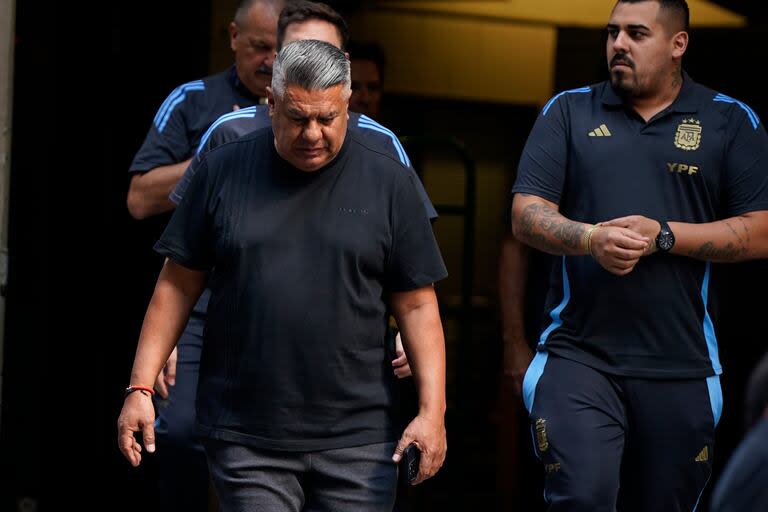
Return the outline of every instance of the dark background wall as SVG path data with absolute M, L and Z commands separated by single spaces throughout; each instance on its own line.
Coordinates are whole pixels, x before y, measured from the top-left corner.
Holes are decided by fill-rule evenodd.
M 115 425 L 129 373 L 141 321 L 161 261 L 150 249 L 166 218 L 140 223 L 131 220 L 124 205 L 128 182 L 126 170 L 159 104 L 176 85 L 207 74 L 210 35 L 209 0 L 137 1 L 86 8 L 54 2 L 18 2 L 10 215 L 10 272 L 7 303 L 0 459 L 0 511 L 18 510 L 19 499 L 31 497 L 39 510 L 129 510 L 151 503 L 154 470 L 151 457 L 138 469 L 131 469 L 117 450 Z M 449 504 L 487 509 L 502 501 L 500 496 L 514 496 L 517 510 L 539 510 L 541 470 L 532 459 L 524 419 L 499 406 L 499 343 L 494 289 L 481 281 L 475 290 L 471 332 L 452 347 L 449 425 L 451 452 L 443 474 L 414 493 L 414 499 L 425 511 Z M 512 181 L 519 152 L 538 109 L 534 106 L 495 105 L 390 96 L 385 100 L 385 122 L 402 134 L 450 135 L 461 140 L 475 159 L 493 161 L 504 172 L 498 186 L 479 188 L 477 209 L 484 212 L 487 226 L 477 226 L 476 267 L 494 266 L 502 229 L 504 197 Z M 765 262 L 718 267 L 720 321 L 717 326 L 725 372 L 722 380 L 726 401 L 715 460 L 718 471 L 741 435 L 741 396 L 747 372 L 766 347 L 766 335 L 761 323 L 761 292 L 767 283 Z M 694 30 L 686 67 L 694 79 L 749 103 L 764 118 L 768 118 L 768 100 L 756 75 L 766 48 L 762 24 L 738 31 Z M 603 42 L 600 30 L 559 30 L 556 91 L 604 79 Z M 453 228 L 440 227 L 442 244 L 461 246 Z M 449 331 L 459 332 L 452 318 L 445 318 Z M 508 472 L 519 452 L 520 470 Z
M 207 74 L 209 2 L 200 0 L 137 1 L 117 3 L 17 2 L 10 220 L 10 268 L 4 366 L 2 430 L 0 434 L 0 511 L 17 510 L 18 499 L 34 497 L 40 510 L 133 510 L 148 494 L 152 463 L 137 471 L 129 468 L 116 448 L 116 419 L 122 402 L 121 391 L 127 383 L 142 315 L 161 261 L 148 249 L 162 226 L 162 219 L 140 225 L 129 218 L 124 202 L 128 183 L 126 168 L 148 129 L 157 107 L 176 84 Z M 106 492 L 108 501 L 96 500 Z

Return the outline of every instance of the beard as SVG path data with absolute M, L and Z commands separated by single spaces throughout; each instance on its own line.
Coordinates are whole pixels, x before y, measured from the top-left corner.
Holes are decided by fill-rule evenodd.
M 635 67 L 635 63 L 627 56 L 623 54 L 616 54 L 611 60 L 609 69 L 611 84 L 614 91 L 620 96 L 624 97 L 631 96 L 636 92 L 637 87 L 636 76 L 634 75 Z M 633 72 L 620 68 L 614 68 L 614 64 L 622 64 L 629 67 Z
M 611 85 L 616 94 L 622 97 L 628 97 L 633 95 L 636 91 L 636 85 L 632 77 L 626 72 L 619 70 L 611 70 L 610 77 Z

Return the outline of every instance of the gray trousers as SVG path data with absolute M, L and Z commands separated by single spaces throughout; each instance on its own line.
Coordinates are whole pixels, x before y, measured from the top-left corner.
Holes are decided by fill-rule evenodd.
M 288 452 L 268 451 L 225 441 L 207 439 L 203 441 L 211 475 L 218 495 L 221 512 L 314 512 L 319 511 L 390 512 L 394 506 L 398 467 L 391 459 L 396 443 L 391 442 L 315 452 Z

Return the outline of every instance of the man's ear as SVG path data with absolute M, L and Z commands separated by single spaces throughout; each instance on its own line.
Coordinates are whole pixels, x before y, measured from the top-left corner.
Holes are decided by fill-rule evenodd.
M 689 40 L 689 36 L 687 32 L 682 31 L 675 34 L 672 39 L 672 58 L 678 59 L 682 57 L 686 50 L 688 45 Z
M 232 51 L 236 51 L 236 39 L 238 35 L 238 28 L 236 23 L 233 20 L 229 25 L 228 29 L 230 40 L 230 47 Z

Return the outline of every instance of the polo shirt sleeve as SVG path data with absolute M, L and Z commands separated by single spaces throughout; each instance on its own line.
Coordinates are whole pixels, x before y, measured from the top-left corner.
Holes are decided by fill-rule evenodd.
M 216 205 L 213 181 L 210 177 L 207 161 L 203 159 L 191 180 L 185 194 L 181 199 L 162 235 L 154 247 L 157 252 L 183 266 L 194 270 L 209 271 L 214 265 L 214 257 L 213 216 Z
M 534 195 L 559 204 L 561 199 L 566 174 L 568 150 L 568 140 L 569 132 L 567 122 L 567 116 L 565 111 L 566 99 L 562 97 L 550 101 L 539 115 L 531 131 L 520 159 L 516 181 L 512 189 L 512 193 L 524 193 Z
M 726 158 L 724 197 L 724 213 L 726 217 L 730 217 L 743 214 L 751 211 L 768 210 L 768 137 L 764 127 L 752 110 L 746 107 L 735 109 L 734 119 L 730 122 L 734 128 L 729 140 Z
M 387 291 L 398 292 L 414 290 L 429 285 L 446 277 L 447 272 L 422 200 L 417 190 L 417 177 L 399 172 L 396 177 L 391 210 L 391 245 L 386 264 L 385 277 Z
M 193 151 L 192 142 L 188 134 L 188 116 L 194 115 L 192 103 L 190 96 L 201 93 L 199 87 L 193 83 L 181 86 L 174 90 L 166 99 L 157 111 L 149 131 L 142 145 L 129 168 L 129 172 L 145 172 L 161 166 L 174 164 L 188 159 Z

